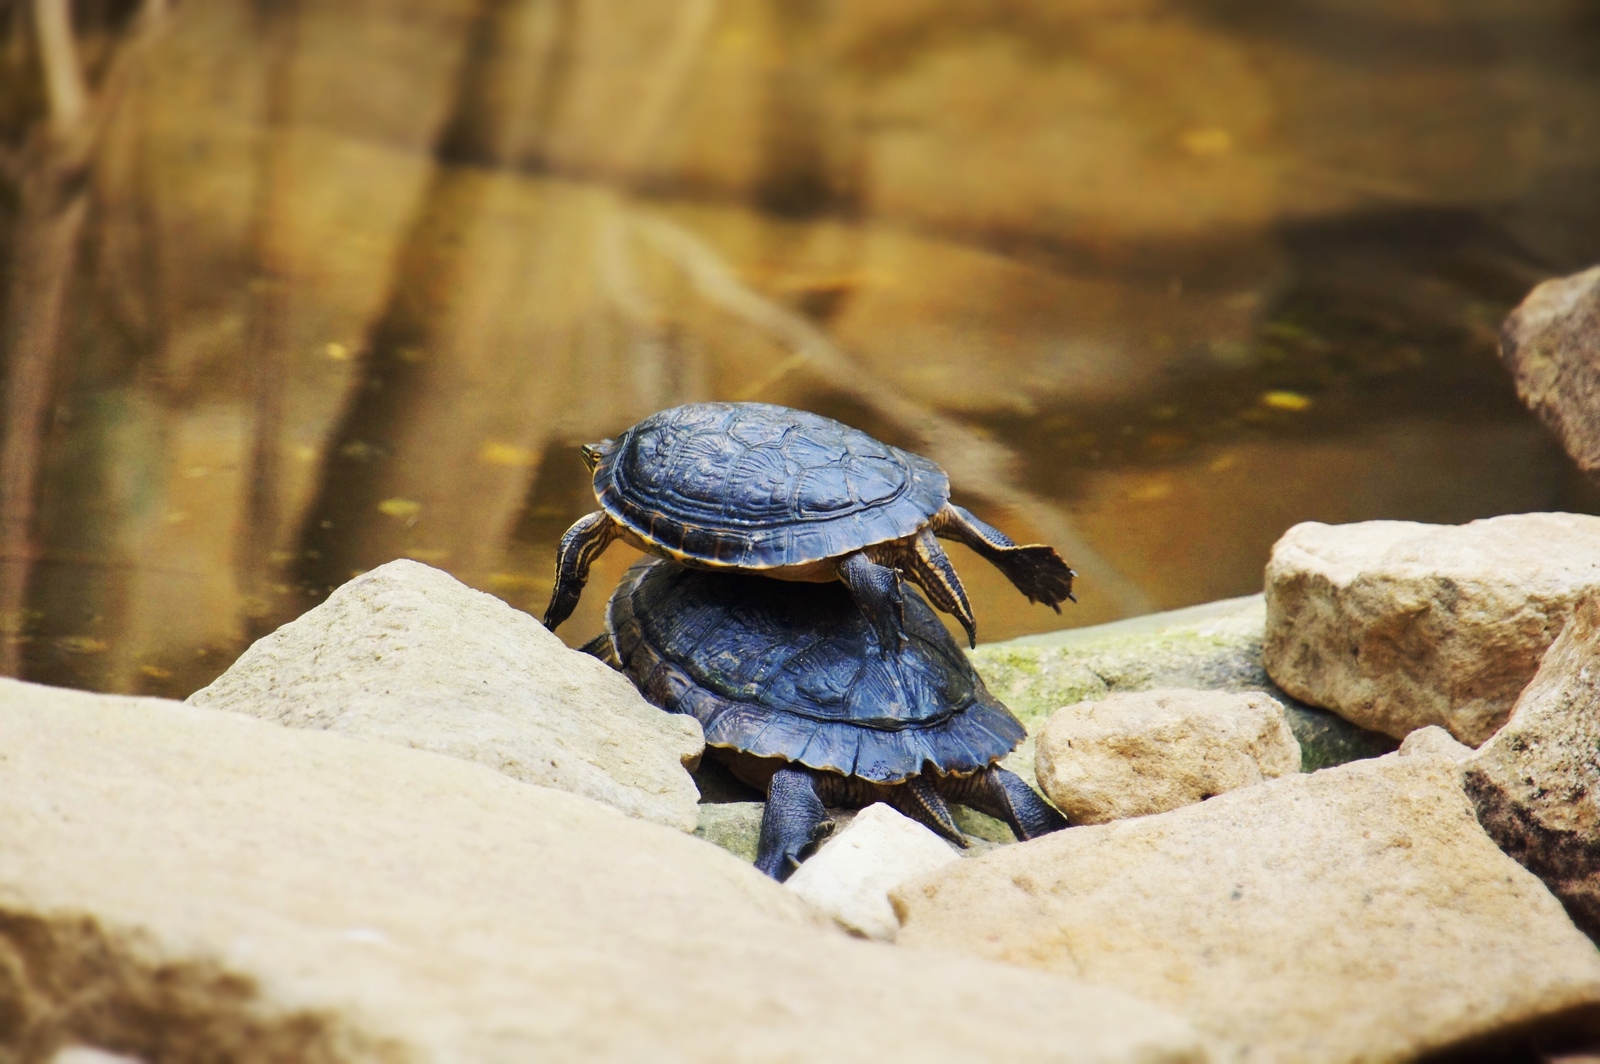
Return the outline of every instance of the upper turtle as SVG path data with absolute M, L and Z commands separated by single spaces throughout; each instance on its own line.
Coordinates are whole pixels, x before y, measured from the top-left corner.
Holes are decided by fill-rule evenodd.
M 608 603 L 607 629 L 618 660 L 649 700 L 670 711 L 692 714 L 702 723 L 707 744 L 881 783 L 896 783 L 932 768 L 942 774 L 962 775 L 984 769 L 1013 749 L 1024 737 L 1024 727 L 994 698 L 929 606 L 909 588 L 904 600 L 904 643 L 899 649 L 880 655 L 878 634 L 842 585 L 782 582 L 736 573 L 712 573 L 646 558 L 629 569 Z
M 948 477 L 932 461 L 882 442 L 834 420 L 803 411 L 762 403 L 700 403 L 663 410 L 634 425 L 612 443 L 597 445 L 593 487 L 603 508 L 612 518 L 641 537 L 688 559 L 735 568 L 773 568 L 838 557 L 869 545 L 908 536 L 924 526 L 949 498 Z

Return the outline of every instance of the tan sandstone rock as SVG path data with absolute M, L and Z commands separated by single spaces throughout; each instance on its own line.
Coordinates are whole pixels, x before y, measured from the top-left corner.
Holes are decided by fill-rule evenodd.
M 790 876 L 785 885 L 821 912 L 826 913 L 847 930 L 862 937 L 893 942 L 900 927 L 887 895 L 897 884 L 960 859 L 953 849 L 928 829 L 880 802 L 859 811 L 848 827 L 834 835 Z
M 1273 679 L 1295 698 L 1332 709 L 1357 724 L 1400 738 L 1418 728 L 1437 723 L 1467 745 L 1479 745 L 1501 726 L 1579 597 L 1600 589 L 1600 517 L 1560 513 L 1533 513 L 1490 518 L 1455 527 L 1383 520 L 1335 526 L 1311 522 L 1293 526 L 1274 547 L 1266 572 L 1267 626 L 1263 660 Z
M 1600 472 L 1600 266 L 1572 276 L 1550 280 L 1536 286 L 1505 322 L 1501 330 L 1500 355 L 1516 381 L 1519 396 L 1560 439 L 1569 455 L 1588 473 Z
M 477 764 L 379 742 L 343 738 L 152 699 L 113 698 L 0 680 L 0 1038 L 0 1058 L 41 1061 L 58 1046 L 100 1047 L 150 1061 L 470 1061 L 702 1059 L 775 1060 L 825 1054 L 831 1059 L 1040 1059 L 1149 1062 L 1202 1060 L 1202 1049 L 1186 1024 L 1119 993 L 969 959 L 917 957 L 843 936 L 786 890 L 715 847 L 565 791 L 522 784 Z
M 408 745 L 485 764 L 519 780 L 572 791 L 640 817 L 690 831 L 696 829 L 698 792 L 684 765 L 696 762 L 704 746 L 699 725 L 690 717 L 663 712 L 644 701 L 626 678 L 590 656 L 569 649 L 533 618 L 428 566 L 398 559 L 338 587 L 323 604 L 254 643 L 220 678 L 188 699 L 190 704 L 258 716 L 287 726 L 324 729 Z
M 1399 1061 L 1518 1024 L 1538 1025 L 1600 1008 L 1600 955 L 1539 881 L 1503 854 L 1477 824 L 1452 765 L 1438 758 L 1388 756 L 1309 774 L 1289 776 L 1156 816 L 1070 829 L 951 866 L 898 888 L 891 896 L 902 919 L 901 946 L 960 950 L 1122 989 L 1168 1005 L 1225 1045 L 1225 1058 L 1246 1061 Z
M 1167 688 L 1117 695 L 1064 707 L 1051 716 L 1037 742 L 1037 770 L 1040 787 L 1074 824 L 1093 824 L 1169 811 L 1228 791 L 1300 771 L 1301 751 L 1277 702 L 1261 692 L 1234 693 Z
M 1600 939 L 1600 597 L 1583 602 L 1545 656 L 1538 673 L 1518 701 L 1509 723 L 1464 763 L 1465 786 L 1476 805 L 1480 822 L 1504 849 L 1543 880 L 1563 900 L 1580 927 Z
M 1430 725 L 1412 732 L 1401 743 L 1398 752 L 1401 756 L 1441 756 L 1457 763 L 1474 754 L 1473 748 L 1458 741 L 1443 728 L 1436 725 Z

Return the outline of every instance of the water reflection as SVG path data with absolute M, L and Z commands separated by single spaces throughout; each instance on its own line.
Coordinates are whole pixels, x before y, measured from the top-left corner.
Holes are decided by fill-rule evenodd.
M 1581 2 L 1491 0 L 1448 10 L 1430 2 L 1091 2 L 486 0 L 381 11 L 276 0 L 165 7 L 74 9 L 90 117 L 75 125 L 76 163 L 43 135 L 61 112 L 35 89 L 41 65 L 28 19 L 13 19 L 0 99 L 17 195 L 5 203 L 0 238 L 14 266 L 6 312 L 5 669 L 45 682 L 182 696 L 224 668 L 245 642 L 313 605 L 352 574 L 402 555 L 429 562 L 537 614 L 549 593 L 554 541 L 593 502 L 576 448 L 677 401 L 762 398 L 834 415 L 945 464 L 961 502 L 1019 537 L 1053 541 L 1084 575 L 1066 618 L 1024 602 L 987 566 L 956 556 L 987 639 L 1253 591 L 1270 542 L 1293 521 L 1398 517 L 1448 521 L 1534 508 L 1600 509 L 1600 501 L 1517 404 L 1492 352 L 1498 319 L 1535 280 L 1600 257 L 1600 24 Z M 577 643 L 597 630 L 603 593 L 631 560 L 620 546 L 604 556 L 564 637 Z

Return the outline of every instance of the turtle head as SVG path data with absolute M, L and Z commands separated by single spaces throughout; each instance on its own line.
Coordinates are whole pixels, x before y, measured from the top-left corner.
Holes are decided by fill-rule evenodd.
M 611 439 L 606 439 L 597 443 L 581 445 L 580 450 L 584 461 L 591 473 L 595 471 L 599 462 L 615 445 L 615 441 Z

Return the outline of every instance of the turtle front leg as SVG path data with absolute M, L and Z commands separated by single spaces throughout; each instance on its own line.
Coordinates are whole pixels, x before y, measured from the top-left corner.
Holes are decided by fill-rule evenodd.
M 964 588 L 953 566 L 932 532 L 924 528 L 902 552 L 902 563 L 907 576 L 922 587 L 935 607 L 954 616 L 962 624 L 971 646 L 976 647 L 976 622 Z
M 1018 546 L 1007 536 L 963 508 L 948 502 L 932 519 L 930 526 L 936 535 L 964 544 L 994 565 L 1031 601 L 1045 603 L 1060 613 L 1059 604 L 1064 600 L 1076 601 L 1072 588 L 1075 573 L 1051 546 L 1039 544 Z
M 798 866 L 805 850 L 828 835 L 833 825 L 818 795 L 812 773 L 804 768 L 786 767 L 776 771 L 770 780 L 760 830 L 755 868 L 781 882 L 786 880 Z
M 904 601 L 898 570 L 872 561 L 864 551 L 857 551 L 836 562 L 836 570 L 840 579 L 849 589 L 855 601 L 878 636 L 879 655 L 887 656 L 904 646 Z
M 946 797 L 1007 823 L 1018 840 L 1032 839 L 1067 827 L 1069 823 L 1061 813 L 1048 803 L 1020 777 L 1004 768 L 995 765 L 966 777 L 946 777 L 941 780 L 941 789 Z
M 581 518 L 566 531 L 558 545 L 555 584 L 544 618 L 545 627 L 552 631 L 569 617 L 578 603 L 592 563 L 618 536 L 617 524 L 603 511 L 597 511 Z

